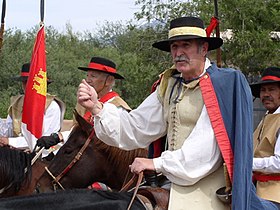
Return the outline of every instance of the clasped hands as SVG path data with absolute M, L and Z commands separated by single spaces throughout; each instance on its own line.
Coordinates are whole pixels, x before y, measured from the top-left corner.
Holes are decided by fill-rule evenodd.
M 98 101 L 98 95 L 94 88 L 91 86 L 83 79 L 81 83 L 78 88 L 77 95 L 77 102 L 89 111 L 94 115 L 96 115 L 101 111 L 103 107 L 102 103 Z

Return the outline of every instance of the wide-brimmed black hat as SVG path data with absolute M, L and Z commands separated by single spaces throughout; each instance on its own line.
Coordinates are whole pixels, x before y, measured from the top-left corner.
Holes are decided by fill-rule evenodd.
M 27 81 L 28 77 L 29 77 L 30 63 L 26 63 L 22 65 L 20 76 L 13 77 L 13 80 L 18 81 Z M 50 80 L 48 77 L 47 82 L 47 84 L 49 84 L 53 82 L 53 80 Z
M 261 76 L 261 81 L 254 83 L 250 84 L 251 89 L 252 93 L 253 96 L 259 98 L 260 96 L 260 89 L 262 84 L 275 83 L 280 83 L 280 68 L 276 67 L 269 67 L 265 69 L 264 70 Z
M 152 46 L 163 51 L 170 52 L 170 44 L 174 41 L 182 40 L 195 39 L 202 39 L 208 42 L 209 44 L 208 51 L 213 50 L 218 48 L 223 44 L 223 40 L 221 38 L 215 37 L 207 37 L 207 36 L 203 21 L 199 18 L 195 17 L 181 17 L 176 19 L 175 19 L 170 22 L 170 28 L 169 30 L 168 39 L 154 43 Z
M 92 57 L 90 62 L 88 66 L 89 67 L 78 67 L 78 69 L 86 71 L 91 70 L 97 71 L 101 71 L 105 73 L 109 74 L 113 76 L 117 79 L 124 79 L 124 77 L 117 73 L 116 64 L 112 61 L 108 59 L 100 57 Z

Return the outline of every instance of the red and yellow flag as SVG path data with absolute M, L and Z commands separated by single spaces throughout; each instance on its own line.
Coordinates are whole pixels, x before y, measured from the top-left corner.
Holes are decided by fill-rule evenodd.
M 32 55 L 30 67 L 29 76 L 26 87 L 25 92 L 25 96 L 23 105 L 22 120 L 22 126 L 25 127 L 23 130 L 27 131 L 27 137 L 27 141 L 29 148 L 33 149 L 36 143 L 36 139 L 40 138 L 42 134 L 43 122 L 45 108 L 47 88 L 47 79 L 46 64 L 45 41 L 45 35 L 44 26 L 42 26 L 39 31 L 38 31 L 33 50 Z

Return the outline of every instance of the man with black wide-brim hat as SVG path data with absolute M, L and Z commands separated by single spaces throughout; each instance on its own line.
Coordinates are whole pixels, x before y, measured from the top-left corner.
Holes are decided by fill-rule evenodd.
M 263 105 L 267 110 L 265 115 L 256 129 L 254 133 L 254 147 L 253 170 L 254 174 L 253 177 L 256 183 L 257 194 L 261 197 L 276 203 L 280 209 L 280 138 L 280 68 L 276 67 L 267 67 L 263 72 L 260 81 L 252 84 L 250 86 L 254 97 L 260 98 Z
M 257 197 L 251 180 L 252 166 L 252 101 L 250 88 L 244 75 L 239 71 L 232 69 L 219 68 L 207 58 L 208 51 L 219 48 L 223 43 L 222 39 L 215 37 L 207 37 L 203 21 L 196 17 L 182 17 L 171 20 L 168 38 L 153 44 L 154 48 L 171 53 L 174 65 L 161 74 L 161 79 L 157 88 L 139 107 L 128 114 L 122 114 L 112 105 L 99 103 L 96 96 L 96 91 L 92 88 L 88 88 L 88 84 L 84 80 L 79 86 L 77 94 L 78 102 L 83 106 L 92 111 L 96 135 L 106 143 L 111 145 L 128 149 L 133 149 L 139 147 L 146 147 L 157 139 L 167 134 L 168 149 L 150 159 L 137 157 L 130 167 L 130 171 L 137 174 L 145 170 L 155 171 L 164 175 L 171 183 L 169 209 L 229 209 L 218 200 L 215 193 L 217 189 L 225 185 L 223 175 L 222 164 L 223 160 L 227 167 L 232 185 L 232 202 L 231 206 L 233 210 L 260 209 L 277 209 L 271 202 L 261 200 Z M 154 147 L 156 153 L 159 149 Z
M 87 76 L 86 80 L 89 85 L 95 88 L 98 95 L 99 100 L 103 103 L 107 102 L 109 99 L 114 104 L 123 108 L 129 111 L 132 109 L 128 105 L 113 89 L 116 79 L 121 80 L 125 78 L 117 72 L 116 65 L 113 61 L 103 57 L 94 56 L 91 59 L 87 67 L 77 67 L 81 70 L 87 72 Z M 81 106 L 77 103 L 76 109 L 80 115 L 84 116 L 86 118 L 90 120 L 91 116 L 90 112 L 88 112 Z
M 95 88 L 98 96 L 98 100 L 102 103 L 109 103 L 113 104 L 121 110 L 131 111 L 131 109 L 127 103 L 121 98 L 117 92 L 113 91 L 113 88 L 115 83 L 115 79 L 125 79 L 117 72 L 116 65 L 113 61 L 103 57 L 94 56 L 91 59 L 87 67 L 78 67 L 78 69 L 86 71 L 87 75 L 86 80 L 89 86 L 91 86 Z M 37 140 L 37 146 L 43 146 L 47 148 L 51 146 L 53 142 L 67 141 L 71 130 L 62 132 L 58 132 L 52 135 L 48 136 L 44 136 Z M 76 108 L 77 112 L 87 120 L 92 123 L 92 116 L 91 112 L 78 104 L 77 103 Z
M 26 139 L 27 137 L 23 136 L 23 134 L 28 132 L 22 132 L 22 129 L 26 129 L 21 127 L 22 111 L 23 103 L 24 99 L 24 95 L 11 96 L 11 102 L 8 111 L 7 122 L 12 122 L 13 128 L 13 136 L 8 137 L 1 137 L 0 140 L 2 144 L 8 144 L 14 147 L 19 148 L 27 148 L 32 151 L 35 148 L 29 148 Z M 51 133 L 59 131 L 61 128 L 64 116 L 65 110 L 65 105 L 57 96 L 48 94 L 46 96 L 46 103 L 43 124 L 43 135 L 50 135 Z M 13 80 L 22 82 L 22 88 L 24 92 L 26 87 L 29 76 L 30 63 L 26 63 L 22 65 L 22 67 L 19 76 L 13 77 Z M 53 151 L 43 151 L 43 157 L 47 156 L 47 155 Z M 47 84 L 54 82 L 47 78 Z

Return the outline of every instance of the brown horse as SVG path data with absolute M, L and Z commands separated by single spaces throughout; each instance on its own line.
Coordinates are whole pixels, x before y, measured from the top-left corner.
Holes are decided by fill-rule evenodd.
M 85 188 L 95 182 L 102 182 L 114 191 L 118 191 L 130 180 L 133 175 L 129 170 L 129 166 L 136 157 L 147 157 L 147 149 L 140 149 L 129 151 L 122 150 L 105 144 L 97 138 L 92 130 L 92 125 L 90 124 L 75 112 L 75 117 L 78 124 L 74 128 L 65 144 L 60 149 L 38 182 L 38 186 L 37 188 L 39 192 L 50 192 L 54 191 L 58 188 L 64 189 Z M 142 197 L 142 202 L 158 209 L 167 209 L 169 193 L 168 191 L 160 188 L 149 188 L 148 187 L 139 189 L 138 197 Z M 132 184 L 131 187 L 136 186 Z
M 147 157 L 147 149 L 140 149 L 128 151 L 122 150 L 118 148 L 106 145 L 93 134 L 92 138 L 88 138 L 92 130 L 92 125 L 90 124 L 75 112 L 75 116 L 78 123 L 73 129 L 66 143 L 60 149 L 50 164 L 46 172 L 43 174 L 38 183 L 38 188 L 40 192 L 50 192 L 54 190 L 53 183 L 57 187 L 67 189 L 82 188 L 86 188 L 94 182 L 100 182 L 115 190 L 120 190 L 123 185 L 130 179 L 132 175 L 129 171 L 129 166 L 133 161 L 135 157 Z
M 40 176 L 43 174 L 45 166 L 47 166 L 47 162 L 42 161 L 38 159 L 31 167 L 32 158 L 36 155 L 33 153 L 27 153 L 21 150 L 7 146 L 0 147 L 0 198 L 15 196 L 22 195 L 28 195 L 33 194 L 35 190 L 36 184 Z

